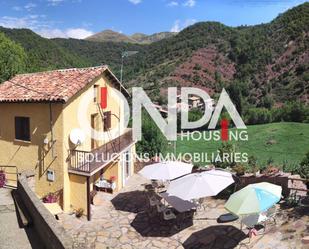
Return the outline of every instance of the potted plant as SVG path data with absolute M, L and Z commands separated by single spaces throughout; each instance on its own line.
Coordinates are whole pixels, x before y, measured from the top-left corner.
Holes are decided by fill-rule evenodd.
M 277 167 L 270 165 L 262 172 L 266 175 L 272 175 L 276 174 L 280 172 L 280 169 Z
M 245 173 L 245 167 L 243 165 L 239 164 L 238 164 L 232 168 L 234 172 L 235 172 L 237 176 L 243 176 Z
M 116 176 L 112 176 L 110 177 L 111 187 L 113 191 L 116 187 Z
M 43 198 L 43 202 L 46 203 L 56 203 L 58 200 L 58 198 L 56 194 L 54 193 L 49 193 Z
M 78 218 L 82 217 L 84 213 L 84 209 L 82 208 L 80 208 L 76 210 L 75 214 L 77 218 Z

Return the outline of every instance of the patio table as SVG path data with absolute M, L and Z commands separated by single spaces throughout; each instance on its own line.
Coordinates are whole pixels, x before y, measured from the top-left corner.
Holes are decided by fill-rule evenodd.
M 189 211 L 197 208 L 197 206 L 196 204 L 189 201 L 183 200 L 182 199 L 175 196 L 171 196 L 167 193 L 166 192 L 164 193 L 160 193 L 160 196 L 169 204 L 176 210 L 181 213 Z
M 114 192 L 112 191 L 116 188 L 115 183 L 112 183 L 107 180 L 103 179 L 104 180 L 99 180 L 99 181 L 95 183 L 95 185 L 98 191 L 109 191 Z

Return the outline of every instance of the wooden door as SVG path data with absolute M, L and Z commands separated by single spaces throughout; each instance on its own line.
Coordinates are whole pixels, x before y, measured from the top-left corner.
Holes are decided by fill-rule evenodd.
M 98 114 L 92 114 L 91 117 L 91 125 L 92 129 L 96 130 L 97 132 L 98 130 Z M 91 142 L 91 150 L 92 150 L 98 147 L 98 142 L 95 138 L 94 140 L 94 131 L 92 131 Z

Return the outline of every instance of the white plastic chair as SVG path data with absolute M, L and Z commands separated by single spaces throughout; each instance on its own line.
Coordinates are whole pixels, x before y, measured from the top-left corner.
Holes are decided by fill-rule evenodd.
M 276 218 L 277 210 L 276 206 L 274 206 L 270 208 L 266 211 L 267 220 L 271 220 L 272 219 L 276 225 Z
M 166 206 L 165 206 L 161 203 L 159 203 L 155 206 L 157 207 L 157 211 L 160 213 L 166 210 Z
M 164 220 L 168 221 L 169 220 L 176 219 L 176 215 L 169 209 L 165 209 L 163 212 L 163 216 Z
M 152 197 L 149 197 L 149 203 L 151 207 L 158 205 L 160 203 L 158 199 L 154 196 L 150 196 Z

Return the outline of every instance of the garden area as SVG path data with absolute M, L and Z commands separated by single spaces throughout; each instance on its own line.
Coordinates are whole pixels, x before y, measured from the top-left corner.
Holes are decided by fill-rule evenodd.
M 271 164 L 282 167 L 287 170 L 295 170 L 306 154 L 309 150 L 309 124 L 304 123 L 284 122 L 279 123 L 275 123 L 259 125 L 253 125 L 247 126 L 248 137 L 248 141 L 234 141 L 230 144 L 233 144 L 236 152 L 248 153 L 249 158 L 256 158 L 256 164 L 261 167 Z M 178 153 L 216 153 L 218 149 L 222 148 L 222 141 L 205 141 L 202 139 L 198 141 L 191 139 L 182 139 L 179 137 L 176 148 Z M 173 150 L 173 145 L 172 144 L 169 149 L 171 153 Z M 234 127 L 231 131 L 235 130 Z

